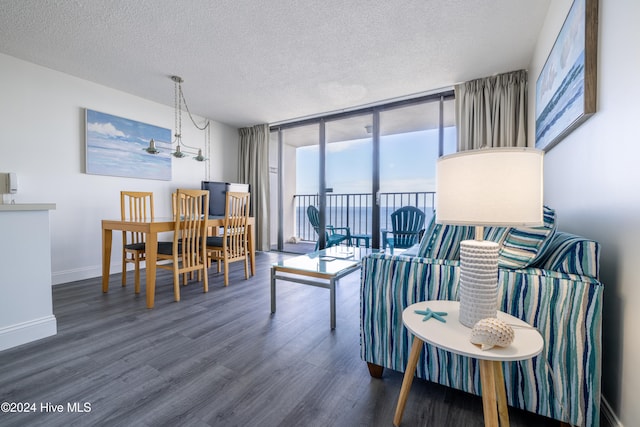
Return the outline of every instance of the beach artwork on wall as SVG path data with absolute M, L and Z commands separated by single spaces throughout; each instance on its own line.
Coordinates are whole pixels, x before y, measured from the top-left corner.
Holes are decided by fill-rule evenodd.
M 86 173 L 91 174 L 159 180 L 171 180 L 172 174 L 171 165 L 171 130 L 148 124 L 92 110 L 86 108 Z M 155 141 L 156 148 L 161 152 L 157 154 L 150 154 L 145 151 L 151 139 Z
M 596 109 L 597 30 L 597 16 L 598 0 L 575 0 L 569 12 L 536 83 L 536 148 L 549 150 L 594 113 Z

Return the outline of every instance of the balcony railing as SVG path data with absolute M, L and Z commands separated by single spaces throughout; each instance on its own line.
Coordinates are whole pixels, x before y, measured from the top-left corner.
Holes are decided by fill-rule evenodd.
M 373 195 L 366 193 L 346 194 L 327 193 L 326 211 L 327 215 L 326 223 L 338 227 L 350 227 L 351 234 L 365 234 L 372 235 L 372 217 Z M 434 212 L 435 192 L 395 192 L 393 193 L 380 193 L 381 229 L 391 229 L 390 215 L 397 209 L 403 206 L 414 206 L 426 213 L 426 223 L 428 224 Z M 319 206 L 319 194 L 296 194 L 294 198 L 296 221 L 296 235 L 304 241 L 317 241 L 317 236 L 308 219 L 306 211 L 309 205 Z

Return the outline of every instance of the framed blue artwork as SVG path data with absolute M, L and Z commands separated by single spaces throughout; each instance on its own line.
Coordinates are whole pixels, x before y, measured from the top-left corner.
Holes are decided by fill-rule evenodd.
M 171 180 L 172 176 L 171 143 L 171 130 L 148 124 L 92 110 L 86 108 L 86 174 L 92 174 L 136 178 L 162 180 Z M 151 139 L 155 141 L 156 147 L 160 152 L 156 154 L 150 154 L 145 151 Z
M 535 132 L 536 148 L 548 151 L 593 114 L 596 110 L 597 33 L 598 29 L 598 0 L 574 0 L 572 5 L 536 83 L 536 128 Z

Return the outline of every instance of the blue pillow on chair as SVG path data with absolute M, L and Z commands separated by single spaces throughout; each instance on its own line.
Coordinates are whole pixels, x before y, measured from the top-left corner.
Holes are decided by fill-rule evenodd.
M 435 223 L 435 216 L 433 216 L 420 244 L 417 256 L 426 258 L 437 259 L 457 260 L 460 256 L 460 242 L 466 240 L 474 238 L 474 226 L 459 226 L 439 224 Z
M 600 246 L 597 242 L 565 232 L 557 232 L 548 247 L 543 256 L 538 259 L 534 267 L 571 274 L 576 274 L 599 279 L 599 260 Z
M 499 267 L 514 269 L 524 268 L 536 262 L 545 251 L 551 241 L 556 230 L 556 216 L 554 210 L 545 206 L 543 213 L 543 225 L 538 227 L 485 227 L 484 239 L 496 242 L 500 245 L 500 250 L 498 263 Z M 426 258 L 455 260 L 460 258 L 460 242 L 466 240 L 475 238 L 475 226 L 460 226 L 436 224 L 434 215 L 422 241 L 417 255 Z
M 517 269 L 524 268 L 533 264 L 541 257 L 550 243 L 556 231 L 556 216 L 554 210 L 544 205 L 543 214 L 543 225 L 536 227 L 486 227 L 484 234 L 484 239 L 498 243 L 500 246 L 498 265 L 503 268 Z

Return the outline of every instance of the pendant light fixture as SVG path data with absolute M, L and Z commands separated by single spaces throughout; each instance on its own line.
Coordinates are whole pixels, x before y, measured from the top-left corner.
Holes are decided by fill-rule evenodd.
M 156 149 L 155 142 L 152 138 L 149 142 L 149 146 L 143 150 L 150 154 L 159 154 L 160 151 Z
M 174 127 L 175 131 L 174 138 L 171 145 L 175 145 L 175 151 L 171 154 L 177 158 L 183 158 L 193 154 L 195 160 L 201 162 L 208 159 L 202 153 L 202 149 L 185 144 L 182 140 L 182 109 L 183 105 L 190 119 L 195 127 L 200 130 L 205 131 L 205 147 L 207 147 L 208 142 L 208 128 L 210 123 L 207 119 L 203 126 L 199 126 L 193 118 L 188 108 L 181 86 L 184 80 L 178 76 L 172 76 L 170 77 L 174 84 Z M 155 141 L 151 139 L 148 147 L 144 149 L 147 153 L 156 154 L 160 152 L 155 146 Z

